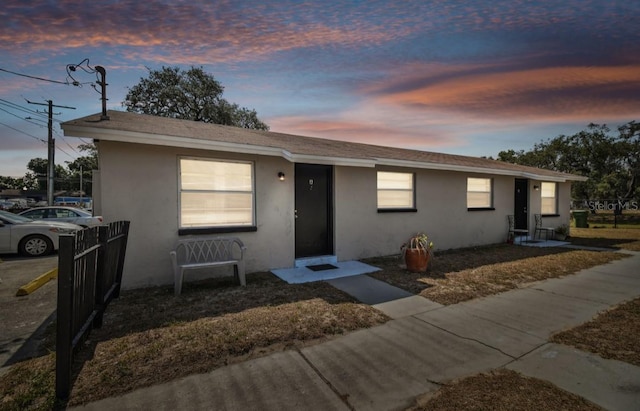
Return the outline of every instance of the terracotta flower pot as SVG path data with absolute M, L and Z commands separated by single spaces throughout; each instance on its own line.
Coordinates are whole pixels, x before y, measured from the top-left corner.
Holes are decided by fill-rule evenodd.
M 405 251 L 405 259 L 406 265 L 408 270 L 412 272 L 426 272 L 429 259 L 429 252 L 423 249 L 413 249 L 407 248 Z

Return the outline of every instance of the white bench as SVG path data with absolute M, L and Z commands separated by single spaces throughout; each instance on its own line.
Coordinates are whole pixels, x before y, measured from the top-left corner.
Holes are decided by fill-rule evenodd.
M 174 273 L 174 284 L 175 296 L 180 295 L 183 281 L 184 273 L 185 269 L 192 269 L 210 267 L 216 267 L 234 265 L 234 274 L 242 286 L 246 286 L 244 258 L 244 252 L 246 248 L 240 239 L 231 237 L 203 237 L 179 240 L 174 250 L 170 252 Z

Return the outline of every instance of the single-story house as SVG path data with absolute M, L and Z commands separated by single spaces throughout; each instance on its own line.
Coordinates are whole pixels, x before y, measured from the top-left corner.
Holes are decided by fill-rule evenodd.
M 99 166 L 93 178 L 94 210 L 108 221 L 129 220 L 131 224 L 123 286 L 127 288 L 173 283 L 169 253 L 183 237 L 219 234 L 239 237 L 247 247 L 246 266 L 247 272 L 293 267 L 298 259 L 328 255 L 343 261 L 400 253 L 400 247 L 409 236 L 418 232 L 425 232 L 439 250 L 505 242 L 508 230 L 507 215 L 515 215 L 516 228 L 527 228 L 533 233 L 534 214 L 543 214 L 545 226 L 568 225 L 571 182 L 585 180 L 579 176 L 480 158 L 388 147 L 254 130 L 109 110 L 107 120 L 97 114 L 62 123 L 65 136 L 94 139 L 98 148 Z

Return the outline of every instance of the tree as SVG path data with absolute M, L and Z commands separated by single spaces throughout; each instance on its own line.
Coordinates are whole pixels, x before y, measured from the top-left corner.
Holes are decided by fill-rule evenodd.
M 69 178 L 69 184 L 65 185 L 65 189 L 73 191 L 80 190 L 85 192 L 88 196 L 92 196 L 92 171 L 98 169 L 98 162 L 97 149 L 94 144 L 82 144 L 78 146 L 79 150 L 83 152 L 88 151 L 89 155 L 76 158 L 74 161 L 67 161 L 68 174 Z
M 572 194 L 575 199 L 614 199 L 623 200 L 640 198 L 640 124 L 633 121 L 618 127 L 618 135 L 612 135 L 610 128 L 605 125 L 589 124 L 587 129 L 570 136 L 563 135 L 535 144 L 531 151 L 517 151 L 511 150 L 501 151 L 498 155 L 498 160 L 586 176 L 589 180 L 572 184 Z
M 80 174 L 82 171 L 82 189 L 87 195 L 92 196 L 92 171 L 98 169 L 98 162 L 97 147 L 93 144 L 82 144 L 77 147 L 83 152 L 88 152 L 88 155 L 79 157 L 72 161 L 66 161 L 67 168 L 59 164 L 55 165 L 55 190 L 77 191 L 80 189 Z M 48 182 L 47 176 L 48 170 L 48 160 L 41 158 L 35 158 L 30 160 L 27 166 L 29 171 L 21 178 L 17 178 L 0 176 L 0 190 L 4 189 L 35 190 L 46 191 Z
M 35 158 L 30 160 L 27 166 L 31 173 L 26 173 L 32 175 L 32 178 L 35 178 L 37 182 L 37 189 L 43 191 L 47 191 L 48 177 L 47 178 L 48 170 L 48 160 L 41 158 Z M 56 181 L 64 180 L 68 175 L 68 171 L 60 164 L 55 164 L 54 177 Z
M 146 78 L 141 78 L 138 84 L 130 88 L 123 105 L 127 111 L 166 117 L 183 119 L 262 130 L 269 130 L 268 126 L 258 119 L 256 111 L 245 108 L 229 102 L 222 97 L 224 87 L 210 74 L 205 73 L 202 67 L 198 68 L 192 66 L 189 70 L 184 71 L 177 67 L 164 67 L 160 70 L 152 70 L 148 68 L 150 75 Z
M 0 190 L 7 189 L 15 189 L 22 190 L 25 185 L 25 182 L 23 178 L 16 178 L 10 177 L 0 176 Z

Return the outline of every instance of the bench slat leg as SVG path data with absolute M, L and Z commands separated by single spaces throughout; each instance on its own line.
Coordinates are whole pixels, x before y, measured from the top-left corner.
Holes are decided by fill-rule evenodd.
M 181 293 L 182 286 L 184 274 L 184 268 L 180 267 L 175 271 L 174 276 L 174 295 L 178 297 Z
M 245 263 L 241 262 L 239 263 L 234 265 L 234 275 L 235 277 L 239 282 L 241 286 L 246 286 L 246 280 L 245 275 L 244 264 Z

